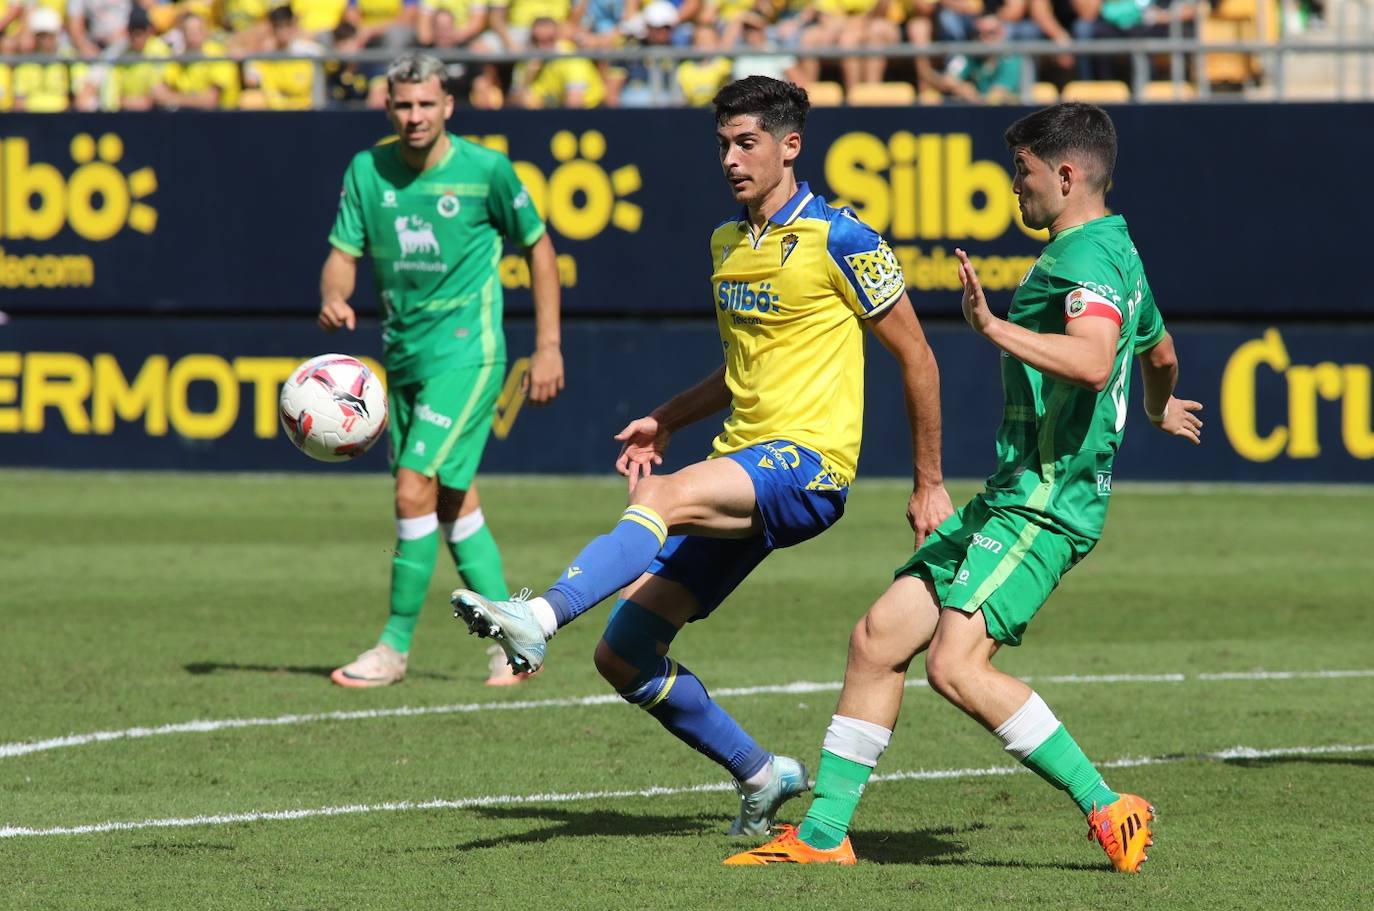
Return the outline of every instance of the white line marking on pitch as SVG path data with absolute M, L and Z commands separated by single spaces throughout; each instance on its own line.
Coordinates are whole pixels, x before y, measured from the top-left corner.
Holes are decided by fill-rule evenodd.
M 265 811 L 132 821 L 114 821 L 65 827 L 37 828 L 14 826 L 0 828 L 0 838 L 95 834 L 158 828 L 178 828 L 292 820 L 383 812 L 468 809 L 481 807 L 560 803 L 600 800 L 618 800 L 728 791 L 733 790 L 732 784 L 722 782 L 678 787 L 652 787 L 637 789 L 510 795 L 346 805 L 275 811 Z M 1099 764 L 1101 768 L 1128 768 L 1196 760 L 1230 761 L 1286 757 L 1374 752 L 1374 744 L 1360 744 L 1264 749 L 1239 746 L 1205 754 L 1123 758 Z M 926 781 L 1010 775 L 1028 771 L 1020 765 L 977 768 L 905 771 L 872 776 L 874 782 Z
M 0 744 L 0 759 L 95 743 L 177 734 L 204 733 L 230 729 L 299 725 L 319 722 L 369 720 L 387 718 L 619 704 L 622 700 L 615 694 L 555 699 L 456 704 L 284 715 L 275 717 L 211 719 L 72 735 L 36 741 Z M 1145 675 L 1056 675 L 1023 677 L 1027 683 L 1048 684 L 1180 683 L 1192 680 L 1210 682 L 1265 681 L 1318 679 L 1374 678 L 1374 669 L 1358 670 L 1201 673 L 1192 675 L 1173 673 Z M 842 683 L 797 681 L 789 684 L 719 689 L 713 692 L 716 697 L 742 697 L 762 695 L 787 695 L 839 691 Z M 923 677 L 907 681 L 908 688 L 929 685 Z

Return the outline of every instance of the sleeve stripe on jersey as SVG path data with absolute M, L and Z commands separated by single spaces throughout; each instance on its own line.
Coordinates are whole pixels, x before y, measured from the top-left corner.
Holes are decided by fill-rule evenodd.
M 1098 316 L 1110 319 L 1119 327 L 1123 326 L 1124 319 L 1119 307 L 1102 295 L 1081 287 L 1076 287 L 1065 298 L 1065 323 L 1084 316 Z
M 1133 351 L 1137 354 L 1148 350 L 1161 342 L 1167 333 L 1166 327 L 1161 324 L 1158 331 L 1149 339 L 1145 341 L 1136 343 Z
M 867 310 L 859 317 L 863 320 L 870 320 L 888 311 L 900 298 L 905 291 L 905 287 L 893 295 L 885 302 L 872 309 Z
M 531 230 L 521 242 L 521 245 L 527 249 L 531 247 L 545 234 L 546 230 L 545 226 L 542 222 Z
M 1066 314 L 1066 323 L 1087 316 L 1097 316 L 1111 319 L 1119 328 L 1123 323 L 1123 319 L 1119 309 L 1109 303 L 1101 302 L 1090 302 L 1085 304 L 1076 312 L 1072 314 Z
M 343 252 L 355 257 L 363 257 L 364 251 L 340 238 L 336 234 L 331 234 L 328 239 L 330 244 Z

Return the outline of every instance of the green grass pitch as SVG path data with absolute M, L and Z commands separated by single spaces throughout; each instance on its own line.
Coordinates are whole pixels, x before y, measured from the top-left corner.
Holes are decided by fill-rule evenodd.
M 880 774 L 929 773 L 871 785 L 855 824 L 856 868 L 725 869 L 718 862 L 741 846 L 723 833 L 736 808 L 721 772 L 633 708 L 608 698 L 590 662 L 605 606 L 558 635 L 546 671 L 520 688 L 484 688 L 485 648 L 449 616 L 453 569 L 442 554 L 405 683 L 382 691 L 345 691 L 329 685 L 327 672 L 370 644 L 383 623 L 392 532 L 388 478 L 318 473 L 290 477 L 0 471 L 0 635 L 7 672 L 0 721 L 0 901 L 4 909 L 777 909 L 1335 909 L 1374 907 L 1367 842 L 1374 827 L 1374 574 L 1369 552 L 1374 489 L 1118 486 L 1103 544 L 1068 576 L 1018 649 L 1004 650 L 1000 666 L 1031 679 L 1095 761 L 1135 760 L 1106 772 L 1112 786 L 1145 794 L 1159 807 L 1156 844 L 1141 877 L 1112 875 L 1069 800 L 1029 774 L 974 774 L 1013 766 L 992 738 L 922 686 L 913 686 Z M 713 618 L 682 633 L 674 651 L 769 748 L 814 762 L 837 694 L 848 630 L 909 551 L 902 484 L 861 479 L 842 523 L 816 541 L 773 556 Z M 540 587 L 619 513 L 624 493 L 615 479 L 483 478 L 484 509 L 504 550 L 511 584 Z M 127 734 L 132 729 L 231 719 L 247 724 Z M 48 831 L 109 823 L 138 825 L 66 835 Z M 1237 746 L 1265 752 L 1246 758 L 1214 755 Z M 782 818 L 795 821 L 807 802 L 785 806 Z

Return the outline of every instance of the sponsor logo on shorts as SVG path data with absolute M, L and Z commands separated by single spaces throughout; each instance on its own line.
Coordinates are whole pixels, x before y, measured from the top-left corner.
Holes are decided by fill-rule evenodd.
M 996 554 L 1001 554 L 1004 549 L 1004 545 L 1000 542 L 978 533 L 974 533 L 972 540 L 972 545 L 989 551 Z
M 453 425 L 453 419 L 434 410 L 426 403 L 421 403 L 417 408 L 415 412 L 415 416 L 417 420 L 432 424 L 444 429 L 450 429 Z

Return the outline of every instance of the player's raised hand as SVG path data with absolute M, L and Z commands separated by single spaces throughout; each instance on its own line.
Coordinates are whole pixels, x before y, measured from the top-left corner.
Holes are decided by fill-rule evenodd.
M 629 492 L 633 493 L 639 480 L 652 474 L 654 466 L 661 465 L 668 446 L 670 434 L 653 416 L 646 416 L 631 422 L 614 438 L 623 442 L 622 450 L 616 462 L 617 471 L 628 478 Z
M 1186 438 L 1196 445 L 1200 443 L 1201 430 L 1203 423 L 1195 413 L 1203 409 L 1202 403 L 1190 400 L 1182 400 L 1171 396 L 1166 406 L 1163 419 L 1154 425 L 1167 434 Z
M 985 295 L 973 266 L 964 250 L 956 248 L 955 252 L 960 262 L 959 275 L 963 288 L 962 309 L 966 320 L 973 329 L 981 334 L 985 334 L 987 326 L 996 318 L 989 309 Z
M 915 547 L 920 548 L 928 536 L 954 512 L 954 507 L 946 489 L 942 484 L 927 486 L 921 486 L 914 490 L 909 499 L 907 511 L 907 518 L 915 534 Z
M 356 328 L 356 314 L 352 307 L 345 301 L 336 299 L 322 301 L 317 323 L 325 332 L 332 332 L 345 327 L 351 331 Z
M 530 366 L 523 379 L 523 390 L 532 404 L 543 405 L 553 400 L 564 388 L 564 366 L 560 348 L 555 347 L 537 348 L 530 358 Z

